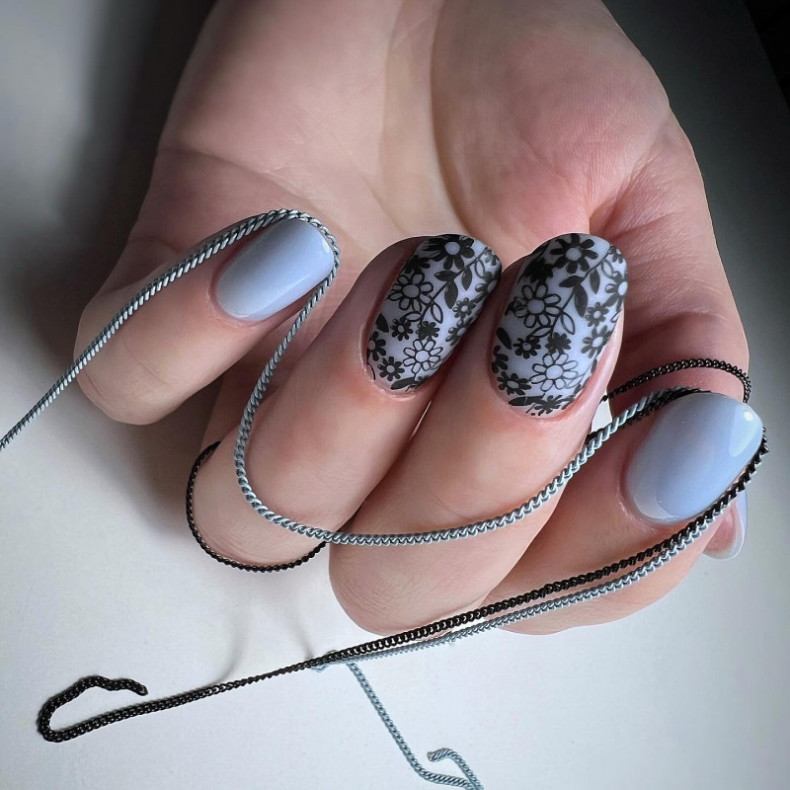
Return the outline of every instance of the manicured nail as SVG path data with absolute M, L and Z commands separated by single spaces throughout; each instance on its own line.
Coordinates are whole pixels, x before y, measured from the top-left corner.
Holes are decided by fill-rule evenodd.
M 367 352 L 367 363 L 376 382 L 392 390 L 413 389 L 433 375 L 448 357 L 461 338 L 478 316 L 488 295 L 494 290 L 500 278 L 501 266 L 499 258 L 481 242 L 466 236 L 449 234 L 428 239 L 421 243 L 407 261 L 380 307 L 370 334 Z
M 566 408 L 575 400 L 591 376 L 621 313 L 627 288 L 627 269 L 623 256 L 615 246 L 598 237 L 573 233 L 552 239 L 537 249 L 525 260 L 496 333 L 492 364 L 498 386 L 508 403 L 534 415 L 547 415 Z
M 232 317 L 248 321 L 259 321 L 275 314 L 312 290 L 328 275 L 334 264 L 333 253 L 321 232 L 311 224 L 298 219 L 286 219 L 275 223 L 257 235 L 231 260 L 218 279 L 215 292 L 216 299 L 221 309 Z
M 735 558 L 740 552 L 744 544 L 748 517 L 747 514 L 748 508 L 746 491 L 742 491 L 736 498 L 734 502 L 730 507 L 734 509 L 735 513 L 734 522 L 735 527 L 733 540 L 729 545 L 717 551 L 706 549 L 705 554 L 714 559 L 725 560 Z
M 757 451 L 761 442 L 763 425 L 758 415 L 746 404 L 718 393 L 694 393 L 669 403 L 655 415 L 649 432 L 630 460 L 625 473 L 625 490 L 636 510 L 649 520 L 663 524 L 687 521 L 705 510 L 730 486 Z

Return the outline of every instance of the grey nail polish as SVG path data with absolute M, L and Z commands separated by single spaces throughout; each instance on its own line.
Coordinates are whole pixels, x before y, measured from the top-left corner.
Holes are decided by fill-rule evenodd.
M 309 292 L 328 275 L 334 264 L 333 253 L 321 232 L 315 227 L 300 219 L 286 219 L 271 225 L 248 243 L 230 262 L 217 280 L 215 295 L 217 303 L 224 312 L 235 318 L 250 321 L 259 321 L 273 315 Z
M 627 288 L 627 268 L 623 256 L 615 246 L 598 237 L 573 233 L 548 240 L 525 260 L 498 328 L 492 358 L 492 367 L 499 389 L 510 404 L 532 415 L 546 415 L 568 407 L 580 393 L 591 376 L 621 313 Z
M 714 559 L 722 560 L 733 559 L 739 554 L 744 544 L 747 525 L 748 513 L 748 507 L 746 491 L 742 491 L 736 498 L 734 502 L 731 506 L 737 510 L 737 515 L 735 519 L 735 531 L 733 540 L 731 544 L 722 550 L 718 551 L 713 551 L 706 549 L 705 554 Z
M 763 425 L 758 415 L 747 404 L 717 393 L 695 393 L 671 402 L 657 414 L 648 434 L 631 459 L 625 473 L 625 490 L 637 511 L 652 521 L 665 524 L 687 521 L 702 512 L 726 490 L 756 452 L 761 442 Z
M 497 285 L 501 272 L 501 264 L 497 256 L 483 243 L 469 237 L 452 234 L 433 237 L 422 242 L 409 258 L 380 306 L 371 330 L 367 351 L 367 363 L 375 381 L 392 390 L 411 390 L 432 376 L 448 357 L 463 335 L 477 318 L 487 297 Z

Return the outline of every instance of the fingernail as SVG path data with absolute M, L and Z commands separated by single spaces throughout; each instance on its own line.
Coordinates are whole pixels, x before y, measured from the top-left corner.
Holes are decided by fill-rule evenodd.
M 313 225 L 298 219 L 286 219 L 271 225 L 250 241 L 231 261 L 218 278 L 215 291 L 216 301 L 223 311 L 234 318 L 250 321 L 259 321 L 275 314 L 312 290 L 328 275 L 334 264 L 333 253 L 322 233 Z
M 501 266 L 499 258 L 483 243 L 467 236 L 448 234 L 427 239 L 420 244 L 409 258 L 380 306 L 372 328 L 367 349 L 367 362 L 375 381 L 390 390 L 408 390 L 417 387 L 437 371 L 478 316 L 488 295 L 494 290 L 500 278 Z
M 649 432 L 630 460 L 625 473 L 625 490 L 636 510 L 651 521 L 664 524 L 686 521 L 706 510 L 732 483 L 760 447 L 763 426 L 760 418 L 748 405 L 718 393 L 695 393 L 671 402 L 655 416 Z
M 718 551 L 706 549 L 705 554 L 714 559 L 725 560 L 735 558 L 740 552 L 744 544 L 747 524 L 747 515 L 748 507 L 746 491 L 742 491 L 736 498 L 734 502 L 730 507 L 735 510 L 734 525 L 735 525 L 734 536 L 730 545 Z
M 608 242 L 595 236 L 574 233 L 554 238 L 542 245 L 525 260 L 496 333 L 491 366 L 499 389 L 510 404 L 532 415 L 547 415 L 566 408 L 575 400 L 591 376 L 621 313 L 627 288 L 627 270 L 625 261 L 619 250 Z

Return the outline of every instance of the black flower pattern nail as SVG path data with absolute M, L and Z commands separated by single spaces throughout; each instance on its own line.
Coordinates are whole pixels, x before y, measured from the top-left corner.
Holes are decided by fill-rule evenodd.
M 501 265 L 497 256 L 481 242 L 469 237 L 454 234 L 433 237 L 420 244 L 405 264 L 380 307 L 370 335 L 367 350 L 367 362 L 374 379 L 393 390 L 414 388 L 429 378 L 443 363 L 478 316 L 486 299 L 496 286 L 501 275 Z
M 535 415 L 546 415 L 568 407 L 582 390 L 592 374 L 621 313 L 627 289 L 627 272 L 625 260 L 617 248 L 600 238 L 583 234 L 572 233 L 551 240 L 542 245 L 527 259 L 515 284 L 497 332 L 491 362 L 497 385 L 509 403 Z

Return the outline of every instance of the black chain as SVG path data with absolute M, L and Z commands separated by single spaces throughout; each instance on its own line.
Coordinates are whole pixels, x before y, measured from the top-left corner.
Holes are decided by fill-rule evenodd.
M 639 386 L 659 376 L 680 370 L 695 368 L 705 368 L 722 370 L 736 377 L 741 381 L 744 391 L 743 402 L 747 404 L 751 396 L 751 382 L 747 374 L 735 365 L 721 360 L 706 358 L 690 358 L 658 366 L 630 380 L 606 394 L 602 400 L 607 401 Z
M 186 519 L 191 532 L 200 547 L 211 557 L 221 563 L 234 568 L 250 572 L 277 572 L 295 568 L 305 563 L 314 557 L 327 545 L 324 541 L 320 543 L 306 554 L 296 560 L 286 563 L 274 565 L 259 565 L 245 564 L 221 555 L 208 546 L 198 529 L 195 522 L 193 505 L 194 487 L 199 470 L 205 461 L 213 454 L 221 442 L 215 442 L 204 449 L 194 462 L 188 480 L 186 492 Z
M 502 612 L 580 587 L 596 583 L 616 573 L 637 567 L 656 555 L 686 543 L 692 534 L 728 506 L 745 488 L 768 449 L 764 432 L 760 447 L 739 477 L 716 502 L 675 534 L 627 558 L 586 573 L 551 582 L 525 593 L 412 629 L 349 647 L 267 672 L 228 682 L 204 686 L 157 700 L 134 704 L 101 714 L 71 726 L 55 730 L 51 729 L 51 716 L 60 708 L 90 688 L 97 687 L 112 691 L 128 689 L 143 697 L 148 693 L 146 687 L 131 679 L 110 679 L 100 676 L 88 676 L 46 701 L 38 714 L 37 730 L 49 742 L 67 741 L 116 722 L 183 705 L 276 677 L 347 661 L 418 642 L 456 628 L 489 618 Z M 195 524 L 192 503 L 195 481 L 201 465 L 216 448 L 216 443 L 204 450 L 193 465 L 186 491 L 186 512 L 190 529 L 200 546 L 213 558 L 230 566 L 250 571 L 276 571 L 296 567 L 306 562 L 326 544 L 320 544 L 308 554 L 293 562 L 277 566 L 258 566 L 241 564 L 217 554 L 206 545 Z M 694 367 L 716 368 L 735 375 L 744 384 L 744 403 L 748 399 L 751 389 L 749 378 L 743 371 L 728 363 L 710 359 L 689 359 L 661 366 L 637 377 L 609 393 L 608 398 L 621 394 L 659 376 L 676 370 Z M 635 423 L 672 400 L 701 390 L 697 388 L 685 388 L 667 393 L 625 424 Z

